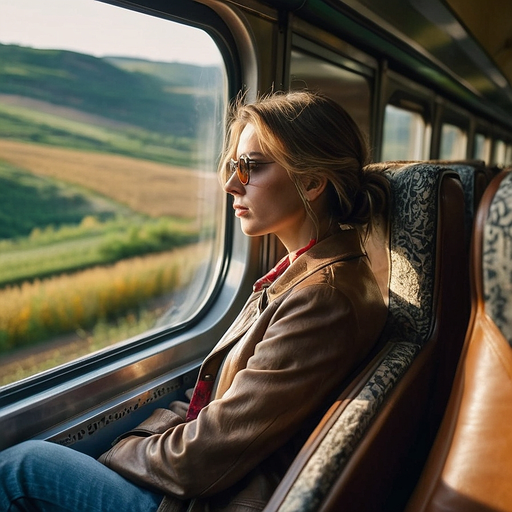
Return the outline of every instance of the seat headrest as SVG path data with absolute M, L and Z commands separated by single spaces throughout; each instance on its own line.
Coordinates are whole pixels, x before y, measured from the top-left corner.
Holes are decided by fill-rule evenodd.
M 388 321 L 383 334 L 387 339 L 405 340 L 422 345 L 427 340 L 431 330 L 433 320 L 436 249 L 438 222 L 438 198 L 440 184 L 445 176 L 450 176 L 460 179 L 457 173 L 440 165 L 428 163 L 385 162 L 369 165 L 369 169 L 384 172 L 390 182 L 391 192 L 391 205 L 389 213 L 389 241 L 390 261 L 389 284 L 389 312 Z

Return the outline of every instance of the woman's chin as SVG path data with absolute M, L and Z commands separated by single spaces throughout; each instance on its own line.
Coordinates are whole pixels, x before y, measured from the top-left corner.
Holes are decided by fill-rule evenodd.
M 263 235 L 267 234 L 267 233 L 257 229 L 254 226 L 248 225 L 248 223 L 242 221 L 241 223 L 241 227 L 242 231 L 246 236 L 250 237 L 254 237 Z

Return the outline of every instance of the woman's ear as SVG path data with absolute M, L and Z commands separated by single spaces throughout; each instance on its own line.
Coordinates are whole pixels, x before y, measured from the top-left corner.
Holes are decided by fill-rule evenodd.
M 303 181 L 304 186 L 304 190 L 306 199 L 310 202 L 312 202 L 318 198 L 324 191 L 327 185 L 327 181 L 328 181 L 326 177 L 316 177 L 312 178 L 309 178 Z

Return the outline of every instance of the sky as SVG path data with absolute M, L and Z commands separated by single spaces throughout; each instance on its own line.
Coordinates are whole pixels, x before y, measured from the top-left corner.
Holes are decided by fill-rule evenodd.
M 204 31 L 155 17 L 131 11 L 94 0 L 0 0 L 0 43 L 21 45 L 47 49 L 64 49 L 91 54 L 98 57 L 109 55 L 135 57 L 157 61 L 170 62 L 176 61 L 203 65 L 220 64 L 222 59 L 211 38 Z

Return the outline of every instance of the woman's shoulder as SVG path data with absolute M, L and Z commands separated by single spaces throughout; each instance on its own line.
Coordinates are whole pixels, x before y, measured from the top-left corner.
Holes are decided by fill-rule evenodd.
M 368 270 L 367 257 L 361 246 L 359 236 L 356 230 L 340 231 L 320 242 L 299 257 L 282 276 L 269 287 L 267 292 L 271 300 L 289 292 L 293 289 L 298 289 L 315 284 L 325 284 L 336 287 L 346 280 L 358 279 L 368 276 Z
M 320 267 L 306 276 L 292 289 L 296 292 L 304 288 L 319 287 L 327 287 L 344 294 L 352 294 L 354 289 L 359 290 L 365 290 L 377 288 L 377 284 L 365 253 L 360 255 L 361 256 L 333 261 L 324 266 Z

